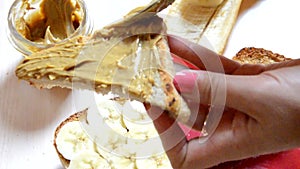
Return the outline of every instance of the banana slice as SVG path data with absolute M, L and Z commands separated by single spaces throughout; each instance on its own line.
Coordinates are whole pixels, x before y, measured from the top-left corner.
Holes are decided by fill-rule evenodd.
M 112 130 L 116 131 L 116 133 L 130 138 L 139 139 L 143 139 L 145 140 L 152 137 L 157 137 L 158 135 L 153 124 L 144 107 L 142 103 L 137 101 L 125 101 L 124 103 L 120 103 L 116 101 L 105 99 L 98 97 L 98 108 L 101 115 L 105 119 L 105 123 L 110 126 Z
M 108 130 L 110 131 L 104 131 L 103 133 L 103 137 L 100 138 L 102 139 L 96 140 L 97 147 L 103 148 L 109 152 L 127 143 L 127 137 L 113 130 Z
M 121 120 L 128 131 L 128 137 L 135 139 L 142 139 L 146 140 L 152 137 L 158 137 L 158 133 L 156 132 L 155 128 L 151 119 L 148 115 L 143 104 L 141 102 L 135 101 L 127 101 L 123 104 L 122 111 Z
M 127 136 L 134 139 L 141 139 L 146 140 L 150 137 L 154 137 L 152 136 L 156 134 L 152 134 L 155 133 L 155 128 L 153 124 L 152 123 L 148 124 L 143 124 L 138 122 L 140 121 L 130 121 L 124 117 L 123 116 L 123 120 L 124 124 L 128 130 L 128 132 Z M 158 136 L 157 134 L 156 136 Z
M 163 155 L 155 157 L 152 157 L 144 159 L 137 159 L 136 161 L 136 165 L 138 169 L 142 169 L 146 168 L 153 169 L 168 169 L 172 168 L 172 167 L 166 155 L 164 153 Z
M 172 167 L 172 166 L 168 157 L 166 153 L 163 154 L 157 157 L 154 157 L 155 160 L 158 165 L 158 169 L 171 169 Z
M 123 119 L 124 123 L 128 129 L 129 133 L 128 131 L 127 137 L 133 139 L 142 140 L 146 141 L 152 138 L 159 137 L 159 135 L 152 121 L 148 123 L 142 123 L 139 121 L 130 121 L 127 119 Z
M 148 159 L 138 159 L 136 160 L 136 164 L 137 168 L 142 168 L 140 169 L 144 168 L 148 168 L 157 169 L 158 167 L 157 163 L 156 163 L 155 159 L 150 158 Z
M 122 106 L 122 114 L 129 119 L 131 120 L 129 121 L 137 121 L 146 122 L 144 123 L 151 121 L 151 119 L 148 115 L 146 110 L 143 104 L 144 103 L 142 103 L 138 101 L 134 101 L 136 100 L 131 101 L 127 100 Z
M 98 95 L 98 101 L 99 99 L 97 106 L 98 104 L 98 109 L 100 113 L 100 114 L 104 119 L 112 121 L 117 121 L 120 117 L 121 112 L 120 111 L 120 105 L 119 103 L 112 100 L 101 98 Z
M 56 142 L 58 151 L 60 152 L 65 159 L 71 160 L 75 154 L 83 150 L 89 150 L 93 151 L 94 149 L 94 144 L 93 142 L 88 136 L 82 128 L 80 122 L 78 121 L 71 121 L 73 122 L 69 122 L 62 126 L 62 127 L 57 135 Z
M 133 159 L 125 157 L 120 157 L 112 155 L 108 160 L 112 163 L 110 163 L 113 169 L 136 169 L 135 159 Z
M 126 157 L 126 156 L 118 154 L 117 152 L 109 152 L 105 150 L 100 147 L 97 147 L 97 152 L 105 159 L 106 159 L 113 169 L 136 169 L 135 161 L 134 156 L 129 153 L 129 156 Z M 120 149 L 119 147 L 118 149 Z
M 124 135 L 128 132 L 125 125 L 124 124 L 121 117 L 122 115 L 122 105 L 115 101 L 98 97 L 99 101 L 98 102 L 98 109 L 100 114 L 103 118 L 105 123 L 113 130 L 117 133 L 116 134 Z
M 102 157 L 108 161 L 110 163 L 111 163 L 109 159 L 113 154 L 112 155 L 112 151 L 108 151 L 108 150 L 102 147 L 98 146 L 96 148 L 96 152 Z
M 74 157 L 70 162 L 68 169 L 110 169 L 112 168 L 108 162 L 98 154 L 96 152 L 92 151 L 83 151 L 74 156 Z

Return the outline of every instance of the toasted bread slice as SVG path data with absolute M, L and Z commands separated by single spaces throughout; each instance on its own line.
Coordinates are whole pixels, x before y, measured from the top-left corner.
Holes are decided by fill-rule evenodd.
M 186 121 L 190 115 L 190 110 L 185 102 L 176 90 L 173 84 L 174 66 L 166 38 L 164 35 L 165 27 L 162 19 L 156 16 L 151 16 L 130 25 L 121 22 L 107 27 L 94 33 L 91 37 L 77 37 L 71 40 L 67 43 L 60 44 L 50 48 L 33 54 L 22 61 L 18 66 L 16 70 L 16 74 L 19 79 L 28 81 L 33 85 L 39 88 L 51 88 L 56 86 L 74 89 L 88 89 L 105 94 L 110 92 L 129 99 L 134 99 L 160 107 L 164 110 L 168 111 L 172 117 L 177 118 L 182 121 Z
M 291 58 L 287 58 L 284 56 L 262 48 L 248 47 L 240 50 L 233 58 L 233 60 L 237 61 L 244 64 L 248 63 L 251 64 L 268 64 L 285 61 L 287 60 L 291 60 Z
M 153 143 L 154 138 L 160 139 L 152 123 L 144 124 L 135 123 L 123 118 L 115 108 L 111 107 L 117 101 L 109 100 L 102 100 L 100 104 L 100 114 L 105 116 L 103 123 L 114 128 L 108 130 L 104 128 L 99 129 L 101 135 L 97 135 L 96 139 L 92 139 L 93 137 L 87 128 L 87 131 L 84 125 L 90 125 L 89 115 L 90 111 L 87 109 L 72 115 L 58 125 L 55 131 L 54 138 L 54 146 L 60 160 L 65 168 L 75 169 L 80 168 L 126 168 L 130 169 L 137 168 L 172 168 L 167 156 L 163 151 L 161 142 Z M 145 110 L 138 108 L 143 104 L 135 102 L 126 101 L 131 104 L 137 109 L 133 110 L 142 113 L 138 115 L 147 115 Z M 144 120 L 145 117 L 141 116 L 137 121 Z M 144 146 L 151 144 L 152 148 Z M 141 147 L 144 147 L 142 151 L 140 151 Z M 125 120 L 121 123 L 120 119 Z

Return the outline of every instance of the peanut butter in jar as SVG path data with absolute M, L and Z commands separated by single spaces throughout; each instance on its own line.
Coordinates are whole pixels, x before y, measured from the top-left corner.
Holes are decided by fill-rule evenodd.
M 16 49 L 25 55 L 29 55 L 34 52 L 41 50 L 58 43 L 62 43 L 73 37 L 88 35 L 92 30 L 92 24 L 88 16 L 85 2 L 81 0 L 16 0 L 11 7 L 8 16 L 9 39 Z

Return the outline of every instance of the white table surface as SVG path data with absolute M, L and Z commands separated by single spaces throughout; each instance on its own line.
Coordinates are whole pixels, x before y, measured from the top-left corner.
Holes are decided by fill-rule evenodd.
M 33 169 L 37 168 L 54 169 L 58 169 L 62 168 L 53 146 L 53 136 L 55 127 L 65 118 L 75 111 L 70 90 L 57 88 L 50 90 L 39 90 L 28 85 L 28 83 L 23 81 L 18 81 L 14 73 L 15 68 L 22 58 L 21 54 L 12 47 L 7 39 L 6 32 L 6 19 L 9 8 L 13 1 L 6 1 L 2 0 L 0 4 L 0 20 L 2 21 L 0 25 L 0 126 L 0 169 Z M 300 10 L 300 1 L 294 0 L 244 0 L 241 10 L 225 51 L 224 55 L 230 58 L 243 47 L 262 47 L 287 56 L 293 58 L 300 58 L 300 53 L 299 41 L 300 39 L 300 26 L 299 22 Z M 103 5 L 98 1 L 87 0 L 89 5 L 92 17 L 95 18 L 94 14 L 101 12 L 102 13 L 109 11 L 112 15 L 97 15 L 99 18 L 98 22 L 104 23 L 108 21 L 117 19 L 114 14 L 125 13 L 129 4 L 133 1 L 137 2 L 137 0 L 109 0 L 113 2 L 123 3 L 115 8 Z M 96 10 L 100 7 L 103 10 Z

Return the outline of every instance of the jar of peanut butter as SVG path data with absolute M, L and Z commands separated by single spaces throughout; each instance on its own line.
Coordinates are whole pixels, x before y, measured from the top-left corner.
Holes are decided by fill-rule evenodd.
M 86 4 L 83 0 L 16 0 L 12 5 L 9 11 L 8 18 L 8 37 L 13 46 L 24 55 L 27 56 L 33 53 L 60 43 L 64 43 L 72 38 L 79 36 L 88 36 L 92 31 L 93 25 L 89 17 Z

